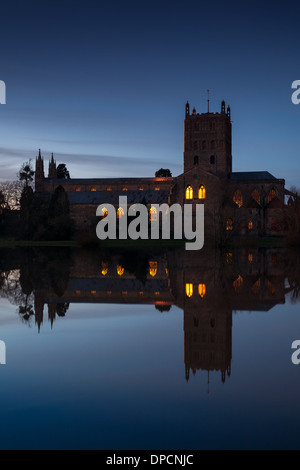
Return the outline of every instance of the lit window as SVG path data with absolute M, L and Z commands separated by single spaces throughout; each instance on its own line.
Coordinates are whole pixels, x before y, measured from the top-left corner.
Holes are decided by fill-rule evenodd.
M 143 187 L 139 187 L 138 189 L 139 191 L 143 191 Z
M 186 199 L 193 199 L 193 189 L 190 185 L 188 186 L 187 186 L 185 195 Z
M 233 282 L 233 286 L 236 292 L 240 292 L 242 288 L 243 284 L 243 280 L 242 276 L 238 275 L 237 279 Z
M 123 217 L 125 213 L 123 208 L 121 207 L 119 207 L 117 211 L 117 218 L 119 219 Z
M 122 190 L 123 191 L 128 191 L 127 187 L 123 187 Z
M 260 205 L 260 195 L 257 189 L 255 188 L 252 192 L 251 197 L 252 195 L 252 197 L 257 203 L 258 204 Z
M 157 291 L 153 293 L 156 295 L 154 296 L 159 296 L 161 294 L 159 293 L 161 292 Z
M 253 223 L 251 219 L 248 223 L 248 230 L 252 230 L 253 228 Z
M 205 296 L 206 292 L 206 285 L 204 284 L 199 284 L 198 287 L 198 292 L 200 297 L 203 298 Z
M 157 221 L 157 211 L 156 207 L 152 206 L 150 209 L 149 216 L 150 221 Z
M 103 262 L 101 264 L 101 273 L 104 277 L 108 272 L 108 264 Z
M 238 205 L 236 206 L 241 207 L 243 204 L 243 199 L 241 191 L 238 189 L 237 189 L 234 194 L 233 199 L 233 201 Z
M 273 188 L 269 191 L 268 196 L 268 202 L 272 202 L 270 201 L 275 198 L 276 196 L 277 198 L 277 193 L 275 189 Z
M 158 187 L 153 188 L 156 190 L 154 191 L 159 191 L 161 189 Z
M 112 293 L 112 291 L 107 291 L 107 295 L 110 296 Z
M 206 197 L 206 191 L 204 186 L 202 184 L 199 189 L 199 193 L 198 195 L 199 199 L 205 199 Z
M 111 187 L 107 187 L 107 191 L 112 191 L 112 188 Z
M 117 265 L 117 273 L 120 277 L 121 276 L 124 274 L 124 269 L 122 265 Z
M 251 253 L 248 254 L 248 259 L 249 263 L 252 263 L 253 261 L 253 254 Z
M 233 229 L 233 221 L 230 217 L 228 220 L 227 218 L 226 225 L 226 230 L 229 231 Z
M 149 264 L 149 272 L 152 277 L 155 277 L 157 273 L 157 262 L 155 261 L 150 261 Z
M 75 292 L 78 296 L 81 292 L 80 290 L 76 290 Z
M 103 215 L 105 218 L 108 214 L 108 212 L 107 208 L 103 207 L 102 210 Z
M 192 297 L 193 293 L 193 284 L 191 283 L 186 283 L 185 289 L 187 297 Z
M 92 193 L 93 192 L 96 192 L 96 188 L 91 188 Z
M 80 186 L 79 188 L 78 186 L 75 191 L 78 192 L 82 191 L 81 190 Z
M 227 264 L 232 264 L 233 259 L 233 255 L 232 252 L 227 252 L 226 255 L 226 260 Z
M 96 293 L 97 292 L 93 290 L 92 289 L 91 294 L 95 295 Z
M 126 296 L 128 293 L 127 291 L 122 291 L 122 295 Z
M 143 296 L 144 292 L 143 294 L 143 291 L 139 291 L 138 294 L 139 296 Z

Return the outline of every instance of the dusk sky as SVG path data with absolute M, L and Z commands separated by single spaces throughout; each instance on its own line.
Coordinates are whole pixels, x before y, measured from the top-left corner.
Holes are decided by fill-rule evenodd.
M 12 1 L 1 4 L 1 28 L 0 79 L 7 84 L 7 105 L 0 105 L 0 180 L 13 180 L 22 163 L 36 156 L 40 147 L 47 164 L 52 151 L 58 163 L 66 163 L 72 177 L 153 176 L 158 168 L 170 168 L 174 176 L 182 172 L 184 110 L 186 101 L 199 112 L 207 112 L 207 89 L 211 90 L 210 111 L 219 111 L 222 99 L 230 105 L 233 124 L 233 171 L 269 170 L 274 176 L 286 179 L 286 186 L 300 186 L 300 105 L 291 104 L 292 82 L 300 79 L 299 55 L 300 35 L 299 21 L 300 3 L 287 1 L 278 3 L 202 1 L 112 1 L 108 2 L 67 0 L 53 1 Z

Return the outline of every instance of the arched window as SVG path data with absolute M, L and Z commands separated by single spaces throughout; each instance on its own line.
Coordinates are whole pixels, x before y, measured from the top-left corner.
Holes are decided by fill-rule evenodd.
M 248 230 L 252 230 L 253 228 L 253 224 L 252 220 L 249 220 L 248 225 Z
M 127 191 L 128 190 L 127 187 L 123 187 L 122 190 L 123 191 Z
M 117 219 L 119 219 L 123 217 L 125 213 L 124 214 L 124 210 L 123 207 L 119 207 L 117 211 Z
M 102 213 L 105 218 L 108 214 L 108 211 L 106 207 L 103 207 L 102 209 Z
M 199 157 L 198 156 L 194 156 L 194 165 L 198 165 L 199 163 Z
M 260 195 L 257 189 L 255 188 L 252 192 L 251 197 L 252 195 L 252 197 L 257 203 L 258 204 L 260 205 Z
M 193 293 L 193 284 L 191 283 L 186 283 L 185 289 L 187 297 L 190 297 L 188 298 L 192 297 Z
M 229 217 L 226 221 L 226 230 L 229 231 L 233 229 L 233 220 L 230 218 Z
M 237 189 L 234 194 L 233 199 L 233 201 L 237 204 L 239 208 L 243 205 L 243 199 L 241 191 L 238 189 Z
M 216 156 L 212 155 L 210 157 L 210 163 L 211 165 L 215 164 L 215 157 Z
M 206 191 L 204 186 L 202 184 L 199 189 L 198 195 L 199 199 L 205 199 L 206 197 Z
M 248 253 L 248 260 L 250 264 L 253 262 L 253 254 L 252 253 Z
M 117 273 L 120 277 L 121 276 L 124 274 L 124 269 L 122 265 L 117 265 Z
M 81 190 L 80 186 L 79 188 L 78 186 L 75 190 L 76 192 L 80 192 Z
M 215 149 L 215 142 L 213 139 L 211 142 L 211 147 L 209 148 L 214 149 Z
M 186 199 L 193 199 L 193 190 L 192 186 L 188 185 L 186 189 L 185 196 Z
M 112 188 L 111 187 L 107 187 L 107 191 L 112 191 Z
M 92 193 L 93 192 L 96 192 L 96 188 L 92 187 L 94 188 L 91 188 Z
M 104 277 L 108 272 L 108 264 L 103 262 L 102 261 L 101 268 L 101 273 Z
M 243 284 L 243 280 L 242 276 L 238 275 L 237 279 L 233 282 L 233 286 L 236 292 L 240 292 L 242 289 Z
M 206 285 L 204 284 L 199 284 L 198 287 L 198 292 L 200 297 L 203 298 L 205 296 L 206 292 Z
M 157 273 L 157 262 L 155 261 L 149 261 L 149 273 L 151 277 L 155 277 Z
M 157 208 L 153 206 L 150 208 L 149 215 L 149 220 L 152 221 L 157 221 L 158 216 L 157 212 Z
M 277 193 L 275 189 L 273 188 L 269 191 L 268 196 L 268 203 L 272 201 L 271 200 L 275 198 L 276 196 L 277 198 Z

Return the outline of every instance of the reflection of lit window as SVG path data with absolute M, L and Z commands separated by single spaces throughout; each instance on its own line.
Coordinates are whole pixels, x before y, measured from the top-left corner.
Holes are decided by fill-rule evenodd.
M 233 286 L 236 292 L 240 292 L 242 288 L 243 284 L 243 280 L 242 276 L 239 275 L 235 281 L 233 282 Z
M 274 286 L 271 281 L 268 280 L 268 288 L 271 294 L 274 295 L 276 291 L 275 287 Z
M 104 277 L 107 274 L 108 270 L 108 264 L 103 262 L 102 261 L 101 268 L 102 266 L 101 273 Z
M 187 297 L 192 297 L 193 293 L 193 284 L 191 283 L 186 283 L 186 284 L 185 288 Z
M 227 264 L 232 264 L 233 258 L 233 254 L 231 252 L 227 252 L 226 255 L 226 260 Z
M 202 184 L 199 189 L 199 195 L 198 193 L 199 199 L 205 199 L 206 197 L 206 191 L 204 186 Z
M 261 282 L 260 278 L 252 285 L 251 289 L 252 291 L 255 295 L 259 293 Z
M 275 189 L 273 188 L 269 191 L 268 196 L 268 202 L 272 202 L 270 201 L 277 196 L 277 193 Z
M 108 215 L 108 211 L 107 208 L 103 207 L 102 210 L 103 216 L 107 217 L 106 216 Z
M 248 230 L 252 230 L 253 228 L 253 223 L 251 219 L 248 223 Z
M 117 265 L 117 273 L 120 277 L 121 276 L 124 274 L 124 269 L 121 265 Z
M 252 263 L 253 261 L 253 254 L 251 253 L 248 254 L 248 259 L 249 263 Z
M 241 207 L 243 204 L 243 199 L 241 191 L 238 189 L 237 189 L 234 194 L 233 199 L 233 201 L 239 206 L 237 207 Z
M 149 272 L 152 277 L 156 277 L 155 276 L 157 273 L 157 262 L 153 261 L 150 261 L 149 264 Z
M 117 211 L 117 218 L 119 219 L 123 217 L 125 213 L 123 207 L 119 207 Z
M 252 195 L 252 197 L 257 203 L 258 204 L 260 205 L 260 195 L 257 189 L 255 188 L 252 192 L 251 197 Z
M 230 217 L 228 220 L 227 218 L 226 225 L 226 230 L 228 231 L 233 229 L 233 221 Z
M 204 284 L 199 284 L 198 287 L 198 292 L 201 298 L 203 298 L 205 296 L 206 290 L 206 285 Z
M 187 186 L 185 194 L 186 199 L 193 199 L 193 189 L 190 185 L 188 186 Z
M 157 208 L 153 206 L 150 208 L 149 217 L 150 221 L 157 221 Z

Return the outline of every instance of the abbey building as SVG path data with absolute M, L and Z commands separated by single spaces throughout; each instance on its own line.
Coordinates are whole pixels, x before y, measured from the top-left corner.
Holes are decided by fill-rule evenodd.
M 97 223 L 96 208 L 101 204 L 113 204 L 116 208 L 118 218 L 122 217 L 122 208 L 118 208 L 119 196 L 127 196 L 128 205 L 139 203 L 147 205 L 149 212 L 149 219 L 158 217 L 152 205 L 166 203 L 192 204 L 194 211 L 197 204 L 204 204 L 205 236 L 213 238 L 220 234 L 229 235 L 233 234 L 250 236 L 281 235 L 282 231 L 279 214 L 284 205 L 285 192 L 285 180 L 276 178 L 267 171 L 247 172 L 232 172 L 232 128 L 230 107 L 223 101 L 219 112 L 210 112 L 198 113 L 194 107 L 191 112 L 189 102 L 185 105 L 183 171 L 179 176 L 171 177 L 120 178 L 66 179 L 58 179 L 53 154 L 49 164 L 48 177 L 44 174 L 44 161 L 40 151 L 36 161 L 35 190 L 48 201 L 57 186 L 61 185 L 67 193 L 70 204 L 70 214 L 78 229 L 93 229 Z

